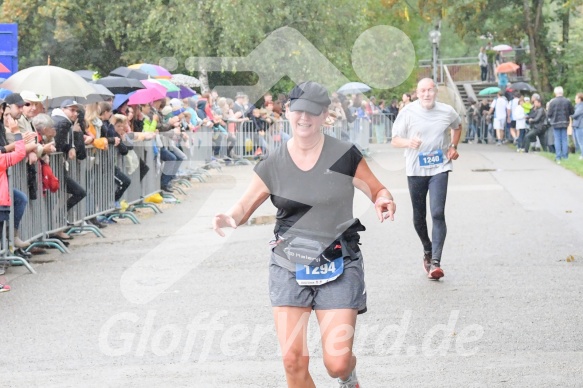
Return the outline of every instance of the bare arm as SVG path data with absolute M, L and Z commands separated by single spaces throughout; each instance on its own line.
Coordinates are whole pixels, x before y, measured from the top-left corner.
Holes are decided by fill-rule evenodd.
M 269 189 L 256 173 L 254 173 L 250 184 L 246 191 L 236 204 L 227 212 L 216 214 L 213 220 L 213 228 L 220 236 L 224 236 L 224 232 L 220 229 L 224 227 L 230 227 L 234 228 L 246 222 L 253 213 L 270 195 Z
M 452 160 L 456 160 L 459 156 L 457 149 L 461 135 L 462 129 L 462 125 L 460 124 L 457 128 L 453 129 L 451 129 L 451 133 L 452 143 L 455 147 L 449 147 L 447 151 L 447 155 L 448 159 Z
M 396 211 L 396 205 L 394 202 L 392 194 L 388 191 L 376 177 L 364 159 L 362 159 L 357 168 L 353 182 L 354 186 L 364 193 L 375 205 L 375 210 L 380 221 L 382 222 L 388 218 L 394 221 L 394 214 Z

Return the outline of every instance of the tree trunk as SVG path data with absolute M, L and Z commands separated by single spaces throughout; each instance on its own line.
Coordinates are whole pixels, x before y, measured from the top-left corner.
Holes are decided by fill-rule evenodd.
M 534 36 L 537 49 L 537 56 L 540 65 L 539 72 L 540 87 L 543 92 L 550 92 L 552 89 L 549 79 L 550 70 L 549 67 L 551 60 L 548 49 L 548 45 L 545 41 L 545 35 L 546 31 L 543 24 L 544 24 L 542 13 L 544 0 L 535 0 L 536 8 L 536 15 L 534 29 L 535 34 Z
M 209 87 L 207 70 L 203 67 L 199 67 L 199 79 L 201 83 L 201 95 L 210 92 L 210 87 Z
M 535 86 L 539 89 L 542 87 L 537 64 L 537 45 L 535 44 L 536 32 L 534 24 L 534 20 L 532 20 L 530 2 L 529 0 L 523 0 L 525 22 L 527 27 L 527 33 L 529 40 L 529 49 L 531 69 L 531 77 L 534 82 Z
M 560 56 L 559 81 L 560 80 L 562 84 L 568 72 L 568 67 L 565 63 L 564 58 L 569 39 L 570 15 L 570 11 L 568 1 L 570 0 L 564 0 L 563 6 L 563 10 L 561 11 L 562 27 L 562 36 Z

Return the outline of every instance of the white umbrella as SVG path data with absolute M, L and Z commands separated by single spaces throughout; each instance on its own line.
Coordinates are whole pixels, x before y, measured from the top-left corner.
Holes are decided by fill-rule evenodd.
M 0 85 L 0 88 L 4 88 L 19 93 L 24 90 L 28 90 L 40 95 L 52 98 L 69 96 L 78 97 L 85 97 L 91 94 L 95 93 L 95 89 L 79 75 L 71 71 L 55 66 L 35 66 L 20 71 L 14 74 Z
M 501 44 L 493 47 L 492 50 L 504 52 L 513 51 L 513 48 L 510 46 L 505 44 Z
M 198 87 L 202 84 L 200 82 L 197 78 L 190 76 L 182 74 L 174 74 L 170 80 L 173 83 L 178 86 L 197 87 Z
M 371 90 L 371 88 L 367 85 L 363 83 L 359 82 L 351 82 L 344 85 L 337 90 L 338 93 L 345 94 L 350 94 L 365 93 Z

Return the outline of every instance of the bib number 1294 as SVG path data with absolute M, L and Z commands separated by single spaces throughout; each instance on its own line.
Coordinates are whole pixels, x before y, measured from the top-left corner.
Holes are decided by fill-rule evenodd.
M 320 285 L 334 280 L 343 273 L 344 267 L 344 259 L 341 257 L 330 262 L 317 266 L 312 266 L 296 264 L 296 281 L 301 285 Z

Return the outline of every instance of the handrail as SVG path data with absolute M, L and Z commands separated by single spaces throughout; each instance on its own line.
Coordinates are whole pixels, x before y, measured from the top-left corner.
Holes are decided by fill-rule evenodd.
M 462 123 L 465 124 L 466 120 L 465 119 L 467 112 L 459 91 L 450 74 L 447 65 L 443 65 L 442 67 L 445 77 L 444 82 L 445 80 L 445 85 L 448 91 L 453 102 L 453 106 L 456 111 L 462 119 Z

